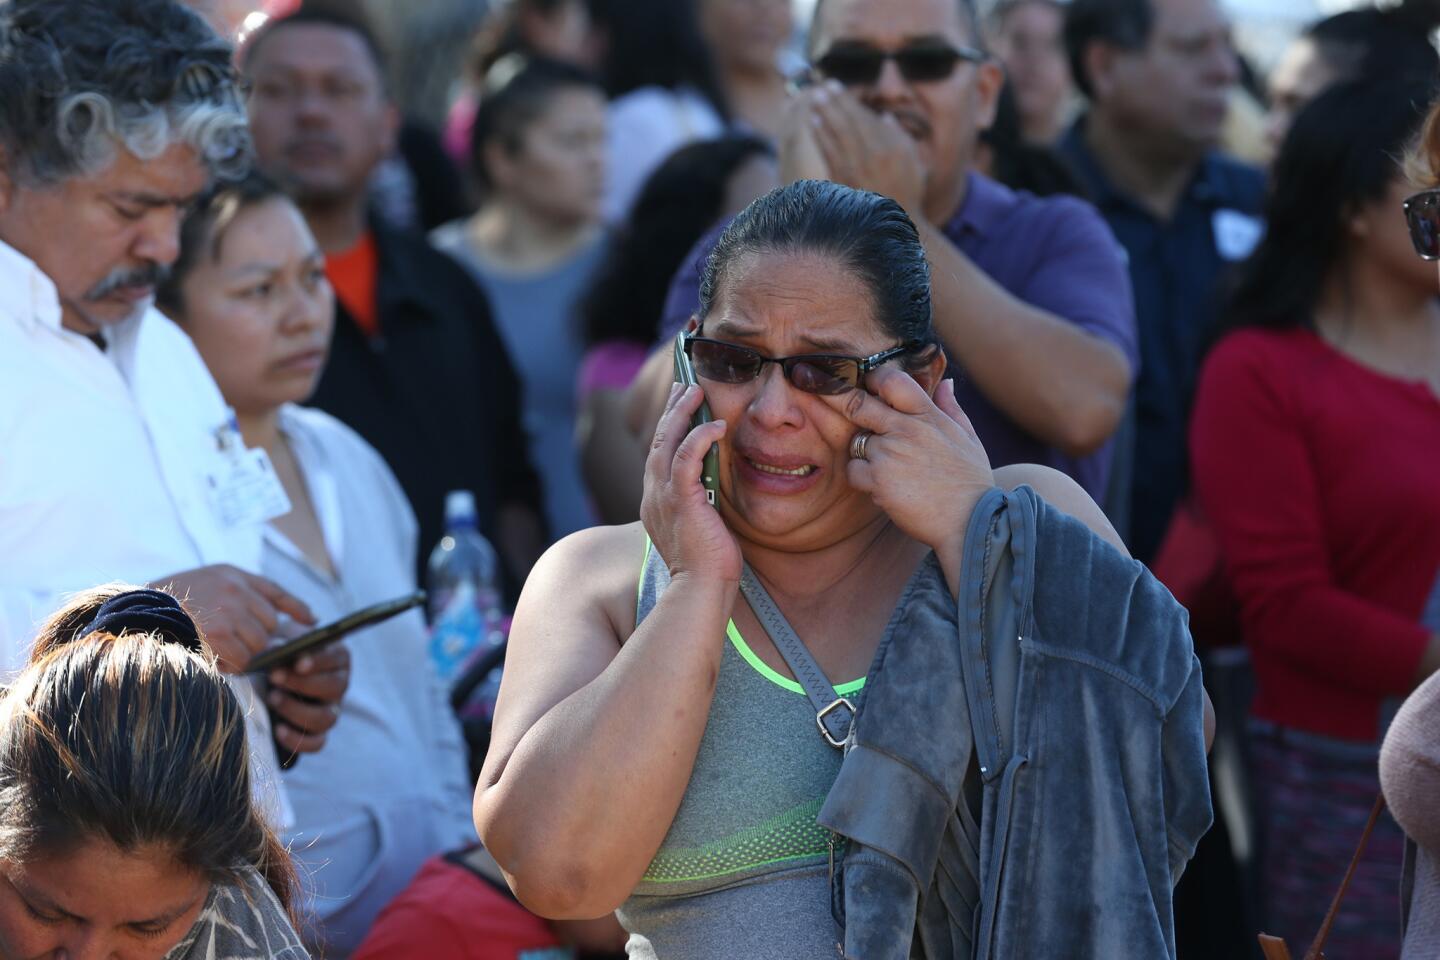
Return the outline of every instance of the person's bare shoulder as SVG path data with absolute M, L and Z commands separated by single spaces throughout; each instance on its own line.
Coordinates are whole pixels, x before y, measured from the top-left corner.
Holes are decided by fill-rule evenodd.
M 600 607 L 611 622 L 617 638 L 623 642 L 634 630 L 638 584 L 649 540 L 642 524 L 638 521 L 626 525 L 592 527 L 569 535 L 552 546 L 537 564 L 526 583 L 525 592 L 551 597 L 568 596 Z
M 1022 485 L 1029 485 L 1050 505 L 1078 519 L 1103 539 L 1128 556 L 1128 550 L 1101 509 L 1084 489 L 1068 475 L 1049 467 L 1035 464 L 1015 464 L 995 469 L 994 474 L 997 485 L 1011 491 Z

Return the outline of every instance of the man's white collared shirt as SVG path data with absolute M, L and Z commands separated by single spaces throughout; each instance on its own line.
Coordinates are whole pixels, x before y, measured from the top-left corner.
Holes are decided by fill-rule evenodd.
M 0 675 L 22 666 L 37 625 L 58 607 L 65 594 L 113 581 L 142 583 L 205 565 L 225 562 L 252 571 L 259 569 L 262 528 L 256 524 L 226 528 L 211 507 L 207 479 L 223 468 L 217 433 L 230 421 L 226 405 L 191 340 L 169 320 L 151 310 L 107 332 L 108 349 L 62 327 L 58 296 L 52 282 L 24 256 L 0 242 L 0 606 Z
M 213 505 L 209 485 L 226 467 L 219 441 L 231 418 L 221 394 L 188 336 L 153 308 L 105 332 L 106 348 L 62 326 L 58 293 L 52 281 L 24 255 L 0 241 L 0 683 L 23 667 L 37 627 L 73 592 L 111 582 L 145 583 L 202 566 L 227 563 L 251 572 L 260 570 L 262 524 L 226 525 Z M 263 710 L 251 710 L 252 734 L 265 730 L 265 748 L 251 754 L 271 754 Z M 235 684 L 238 693 L 253 706 L 249 685 Z

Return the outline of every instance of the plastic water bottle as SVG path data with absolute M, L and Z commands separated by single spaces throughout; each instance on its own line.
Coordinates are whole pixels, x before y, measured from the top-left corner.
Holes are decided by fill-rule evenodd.
M 478 530 L 474 497 L 469 491 L 452 491 L 446 498 L 445 534 L 429 558 L 427 574 L 431 627 L 430 652 L 438 676 L 447 687 L 453 685 L 467 662 L 482 651 L 503 642 L 501 627 L 503 616 L 498 580 L 499 574 L 496 551 Z

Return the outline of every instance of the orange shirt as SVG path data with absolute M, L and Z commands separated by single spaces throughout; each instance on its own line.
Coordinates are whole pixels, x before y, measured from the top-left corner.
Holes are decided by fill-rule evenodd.
M 377 299 L 378 253 L 373 233 L 367 230 L 358 243 L 349 250 L 326 257 L 326 273 L 338 299 L 365 335 L 372 338 L 380 334 Z

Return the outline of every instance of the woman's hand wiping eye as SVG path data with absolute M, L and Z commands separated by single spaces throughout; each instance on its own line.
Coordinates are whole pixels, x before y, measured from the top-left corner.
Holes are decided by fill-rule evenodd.
M 974 503 L 995 483 L 990 461 L 970 421 L 955 399 L 953 380 L 942 380 L 932 399 L 915 379 L 896 367 L 887 364 L 868 374 L 864 388 L 821 398 L 855 425 L 846 474 L 852 486 L 867 493 L 902 531 L 939 552 L 962 536 Z

